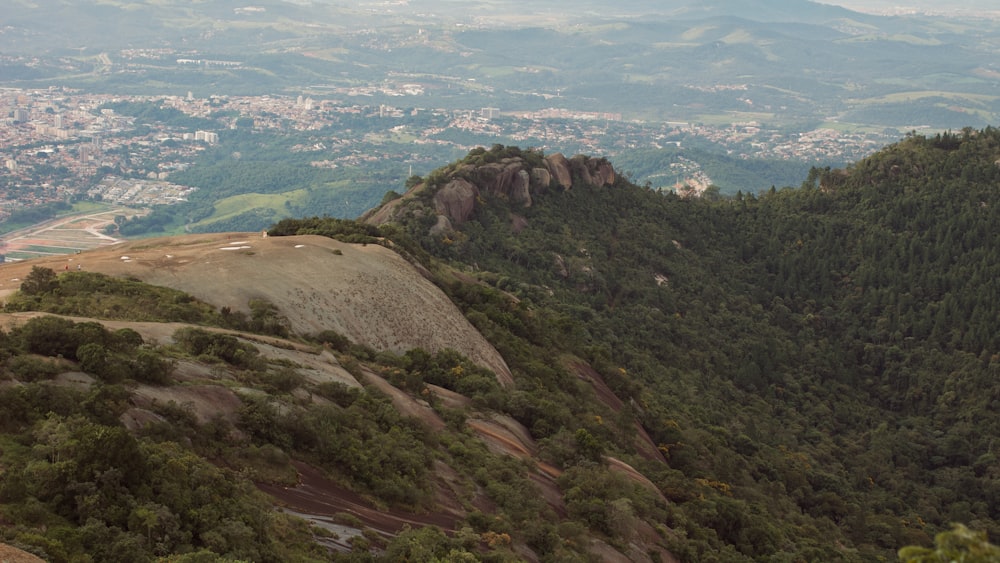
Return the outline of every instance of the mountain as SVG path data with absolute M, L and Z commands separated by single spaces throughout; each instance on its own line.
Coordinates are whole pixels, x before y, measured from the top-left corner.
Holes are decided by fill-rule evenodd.
M 510 114 L 550 109 L 621 114 L 623 121 L 705 124 L 755 123 L 784 130 L 810 131 L 821 125 L 840 131 L 980 127 L 996 121 L 996 20 L 987 17 L 875 16 L 804 0 L 684 2 L 623 2 L 611 9 L 604 3 L 482 1 L 474 11 L 458 10 L 454 2 L 369 3 L 358 7 L 329 2 L 194 3 L 169 0 L 150 2 L 19 0 L 7 9 L 0 39 L 3 86 L 41 90 L 54 86 L 117 95 L 307 95 L 315 99 L 355 100 L 362 105 L 469 110 L 490 107 Z M 552 145 L 552 138 L 518 142 Z
M 697 2 L 689 3 L 678 11 L 676 15 L 680 18 L 691 19 L 718 17 L 732 17 L 759 22 L 770 22 L 816 24 L 825 24 L 838 19 L 856 19 L 862 21 L 873 21 L 877 18 L 840 7 L 816 2 L 800 0 L 756 0 L 745 2 L 739 2 L 728 0 L 717 0 L 713 2 Z
M 1000 429 L 997 378 L 1000 341 L 992 325 L 998 314 L 1000 131 L 968 129 L 932 137 L 912 136 L 844 170 L 814 168 L 799 186 L 754 195 L 683 197 L 633 185 L 606 159 L 499 146 L 478 150 L 419 179 L 356 222 L 321 217 L 283 220 L 262 234 L 218 234 L 135 241 L 117 248 L 0 266 L 6 296 L 0 389 L 0 540 L 50 560 L 153 560 L 333 560 L 640 561 L 889 560 L 904 545 L 926 545 L 955 521 L 997 537 L 1000 487 L 993 438 Z
M 538 316 L 553 319 L 539 345 L 566 347 L 595 366 L 664 451 L 669 468 L 701 483 L 712 482 L 721 495 L 710 501 L 671 481 L 670 471 L 649 477 L 694 520 L 715 529 L 716 538 L 748 557 L 772 557 L 789 540 L 805 553 L 825 542 L 779 522 L 804 522 L 837 536 L 843 559 L 869 560 L 900 544 L 924 542 L 951 521 L 974 521 L 995 535 L 995 473 L 991 471 L 995 386 L 988 374 L 995 368 L 997 341 L 989 321 L 996 313 L 995 262 L 999 133 L 989 129 L 928 137 L 913 136 L 845 170 L 815 169 L 799 189 L 772 190 L 758 197 L 684 199 L 634 187 L 618 178 L 610 185 L 536 186 L 529 199 L 483 197 L 454 232 L 436 230 L 449 207 L 431 205 L 467 177 L 465 165 L 492 158 L 478 153 L 451 166 L 435 195 L 418 186 L 393 209 L 416 239 L 448 263 L 469 265 L 484 281 L 513 294 Z M 680 558 L 699 561 L 706 555 L 690 542 Z M 491 157 L 516 167 L 515 157 L 499 147 Z

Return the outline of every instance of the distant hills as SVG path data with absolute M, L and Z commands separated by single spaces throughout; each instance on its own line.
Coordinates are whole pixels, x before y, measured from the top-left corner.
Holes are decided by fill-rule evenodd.
M 17 2 L 9 10 L 0 43 L 11 56 L 3 66 L 6 85 L 37 86 L 57 83 L 101 91 L 147 93 L 198 91 L 204 94 L 291 91 L 402 79 L 429 85 L 424 94 L 405 103 L 420 107 L 495 107 L 526 110 L 556 106 L 593 111 L 615 111 L 630 119 L 702 121 L 755 121 L 797 128 L 823 122 L 846 128 L 957 129 L 967 126 L 981 128 L 997 121 L 996 73 L 993 68 L 1000 25 L 988 18 L 868 15 L 818 3 L 801 1 L 622 3 L 609 13 L 605 5 L 549 3 L 531 7 L 503 2 L 481 2 L 475 11 L 459 17 L 448 2 L 361 6 L 356 9 L 328 3 L 286 3 L 273 0 L 249 7 L 234 3 L 189 4 L 155 3 L 77 3 L 57 9 L 49 1 Z M 242 63 L 237 69 L 191 69 L 178 66 L 177 58 L 228 59 Z

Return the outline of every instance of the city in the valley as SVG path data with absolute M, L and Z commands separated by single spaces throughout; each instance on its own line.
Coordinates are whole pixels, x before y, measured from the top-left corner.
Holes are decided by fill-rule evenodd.
M 142 208 L 181 201 L 196 187 L 171 183 L 172 174 L 193 165 L 203 151 L 225 140 L 227 133 L 238 129 L 297 136 L 308 140 L 287 150 L 311 152 L 313 167 L 359 166 L 390 158 L 407 167 L 425 172 L 442 161 L 424 157 L 447 149 L 462 151 L 496 142 L 517 143 L 555 152 L 613 155 L 627 151 L 702 142 L 722 146 L 729 155 L 741 158 L 774 159 L 822 162 L 853 161 L 898 138 L 894 133 L 845 133 L 826 128 L 796 133 L 781 132 L 748 120 L 716 125 L 681 122 L 649 122 L 624 120 L 620 114 L 579 111 L 555 107 L 542 111 L 505 111 L 502 107 L 462 110 L 415 107 L 411 98 L 396 106 L 356 102 L 367 93 L 344 90 L 338 98 L 320 99 L 299 95 L 221 96 L 123 96 L 81 93 L 59 88 L 25 90 L 8 88 L 0 91 L 0 164 L 0 217 L 7 218 L 12 212 L 50 202 L 90 200 Z M 664 189 L 693 185 L 705 187 L 712 182 L 693 161 L 673 165 L 681 170 Z M 161 111 L 165 121 L 139 118 L 114 110 L 122 105 L 144 104 Z M 192 117 L 190 126 L 178 125 L 170 116 Z

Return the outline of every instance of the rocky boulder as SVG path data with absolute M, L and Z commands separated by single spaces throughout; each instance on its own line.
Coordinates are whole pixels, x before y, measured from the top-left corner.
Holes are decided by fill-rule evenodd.
M 541 187 L 546 187 L 550 185 L 552 180 L 552 176 L 548 169 L 544 168 L 533 168 L 531 171 L 531 184 Z
M 613 165 L 605 159 L 588 159 L 588 167 L 595 185 L 602 186 L 613 186 L 616 180 L 616 174 Z
M 525 163 L 520 158 L 508 158 L 498 162 L 485 164 L 477 166 L 468 165 L 461 168 L 459 173 L 474 182 L 484 193 L 506 199 L 514 204 L 522 204 L 527 207 L 531 205 L 531 177 L 525 169 Z
M 560 153 L 556 153 L 545 157 L 545 161 L 548 167 L 548 171 L 556 180 L 559 185 L 564 189 L 570 189 L 572 186 L 572 174 L 569 161 Z
M 539 191 L 555 184 L 565 190 L 572 189 L 574 181 L 595 186 L 612 186 L 616 180 L 615 168 L 605 159 L 578 155 L 568 159 L 559 152 L 537 159 L 519 155 L 492 160 L 482 157 L 488 153 L 475 153 L 479 158 L 465 160 L 456 167 L 435 172 L 431 175 L 430 180 L 415 187 L 401 197 L 363 216 L 362 220 L 371 224 L 385 224 L 408 216 L 417 218 L 435 214 L 438 218 L 428 232 L 435 236 L 444 235 L 458 228 L 471 219 L 483 198 L 498 198 L 511 204 L 532 207 L 534 195 Z M 512 222 L 512 229 L 524 229 L 526 222 L 523 218 L 518 222 Z M 429 206 L 426 198 L 416 196 L 433 190 Z
M 461 225 L 471 217 L 475 209 L 476 200 L 480 193 L 477 186 L 462 178 L 454 178 L 438 191 L 434 196 L 433 201 L 435 212 L 448 218 L 453 226 Z
M 589 185 L 600 186 L 608 186 L 613 185 L 616 177 L 613 167 L 606 159 L 601 159 L 591 158 L 584 155 L 577 155 L 569 160 L 569 166 L 571 171 L 572 177 L 577 178 L 582 182 Z

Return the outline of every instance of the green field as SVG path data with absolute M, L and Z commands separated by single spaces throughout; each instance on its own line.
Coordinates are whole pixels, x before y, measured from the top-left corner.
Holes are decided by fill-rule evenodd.
M 969 101 L 981 104 L 988 104 L 993 102 L 1000 97 L 995 95 L 960 93 L 936 90 L 925 90 L 923 91 L 909 91 L 899 92 L 877 97 L 861 99 L 851 99 L 845 100 L 849 103 L 862 105 L 871 104 L 894 103 L 909 102 L 930 98 L 943 98 L 956 101 Z
M 74 253 L 79 249 L 75 247 L 51 246 L 43 245 L 28 245 L 21 250 L 25 252 L 44 254 L 65 254 Z

